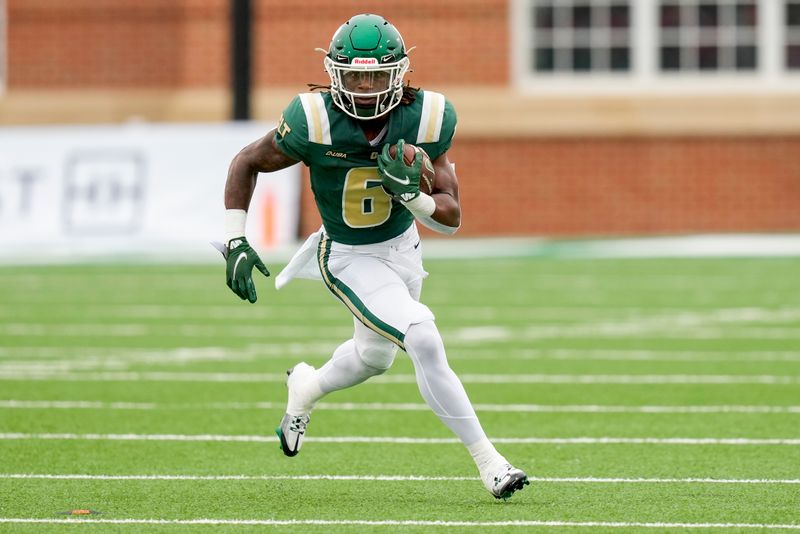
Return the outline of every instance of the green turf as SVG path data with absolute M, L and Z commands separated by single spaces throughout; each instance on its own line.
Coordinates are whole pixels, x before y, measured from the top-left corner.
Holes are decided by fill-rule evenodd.
M 275 441 L 247 442 L 46 439 L 36 434 L 96 434 L 260 436 L 271 440 L 286 397 L 280 375 L 298 360 L 320 365 L 352 329 L 352 318 L 319 282 L 297 281 L 277 293 L 265 279 L 258 278 L 259 303 L 243 303 L 227 291 L 220 266 L 114 266 L 0 267 L 0 518 L 65 519 L 67 511 L 83 507 L 99 512 L 72 525 L 0 523 L 1 532 L 206 532 L 307 531 L 440 530 L 430 525 L 147 525 L 87 524 L 92 518 L 190 520 L 538 521 L 619 523 L 800 525 L 800 445 L 503 443 L 497 446 L 509 459 L 539 479 L 507 502 L 497 502 L 482 488 L 467 452 L 458 444 L 347 443 L 307 442 L 297 458 L 284 458 Z M 690 438 L 799 439 L 800 424 L 800 259 L 716 259 L 598 260 L 500 259 L 490 260 L 429 261 L 423 299 L 436 314 L 454 370 L 462 377 L 488 435 L 495 438 Z M 308 434 L 314 438 L 340 436 L 450 438 L 450 432 L 422 405 L 408 358 L 402 352 L 386 377 L 329 396 L 314 414 Z M 13 475 L 325 475 L 465 477 L 469 480 L 129 480 L 9 478 Z M 660 413 L 634 411 L 643 407 L 695 409 Z M 69 401 L 101 404 L 66 407 L 52 403 Z M 727 484 L 680 480 L 701 478 L 728 480 Z M 504 409 L 506 405 L 538 406 L 540 410 Z M 354 409 L 337 408 L 329 403 L 355 403 Z M 562 531 L 585 531 L 589 526 L 561 527 Z M 602 383 L 580 383 L 578 377 L 600 379 Z M 626 479 L 599 483 L 588 478 Z

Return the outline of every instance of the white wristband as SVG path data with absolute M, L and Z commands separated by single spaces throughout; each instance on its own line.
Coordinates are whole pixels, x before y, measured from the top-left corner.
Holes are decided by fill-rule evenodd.
M 225 239 L 226 243 L 232 239 L 245 236 L 245 232 L 247 212 L 242 209 L 226 209 L 224 221 Z
M 420 192 L 419 196 L 408 202 L 403 202 L 403 204 L 416 218 L 432 216 L 436 209 L 436 202 L 430 195 Z

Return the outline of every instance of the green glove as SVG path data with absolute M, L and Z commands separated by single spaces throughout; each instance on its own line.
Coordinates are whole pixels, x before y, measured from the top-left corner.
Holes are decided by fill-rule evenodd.
M 244 236 L 230 240 L 223 254 L 226 260 L 226 279 L 228 287 L 243 300 L 248 300 L 252 303 L 256 303 L 257 297 L 256 291 L 252 276 L 253 266 L 263 274 L 268 277 L 270 273 L 255 251 L 249 244 Z
M 413 164 L 410 166 L 405 163 L 403 156 L 405 141 L 401 138 L 396 145 L 395 159 L 389 155 L 389 144 L 385 144 L 377 161 L 383 187 L 391 196 L 396 197 L 405 202 L 412 200 L 420 194 L 419 186 L 423 157 L 420 151 L 416 153 Z

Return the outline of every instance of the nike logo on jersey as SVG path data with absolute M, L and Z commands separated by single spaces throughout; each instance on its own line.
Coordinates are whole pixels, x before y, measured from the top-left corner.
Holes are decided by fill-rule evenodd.
M 247 254 L 246 252 L 242 252 L 238 257 L 234 265 L 234 268 L 232 274 L 232 278 L 235 279 L 236 277 L 236 273 L 238 266 L 242 260 L 247 259 Z
M 383 171 L 383 174 L 402 185 L 408 185 L 410 184 L 410 180 L 407 175 L 404 179 L 402 179 L 398 178 L 387 172 Z

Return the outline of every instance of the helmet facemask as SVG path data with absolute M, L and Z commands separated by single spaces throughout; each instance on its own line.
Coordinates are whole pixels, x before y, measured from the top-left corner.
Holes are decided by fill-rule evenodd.
M 375 119 L 386 114 L 399 104 L 403 95 L 403 78 L 409 67 L 408 57 L 403 57 L 397 61 L 381 64 L 377 59 L 369 57 L 362 58 L 358 57 L 350 59 L 345 56 L 341 57 L 344 62 L 338 62 L 330 57 L 325 57 L 324 66 L 331 79 L 331 95 L 334 103 L 350 116 L 362 120 Z

